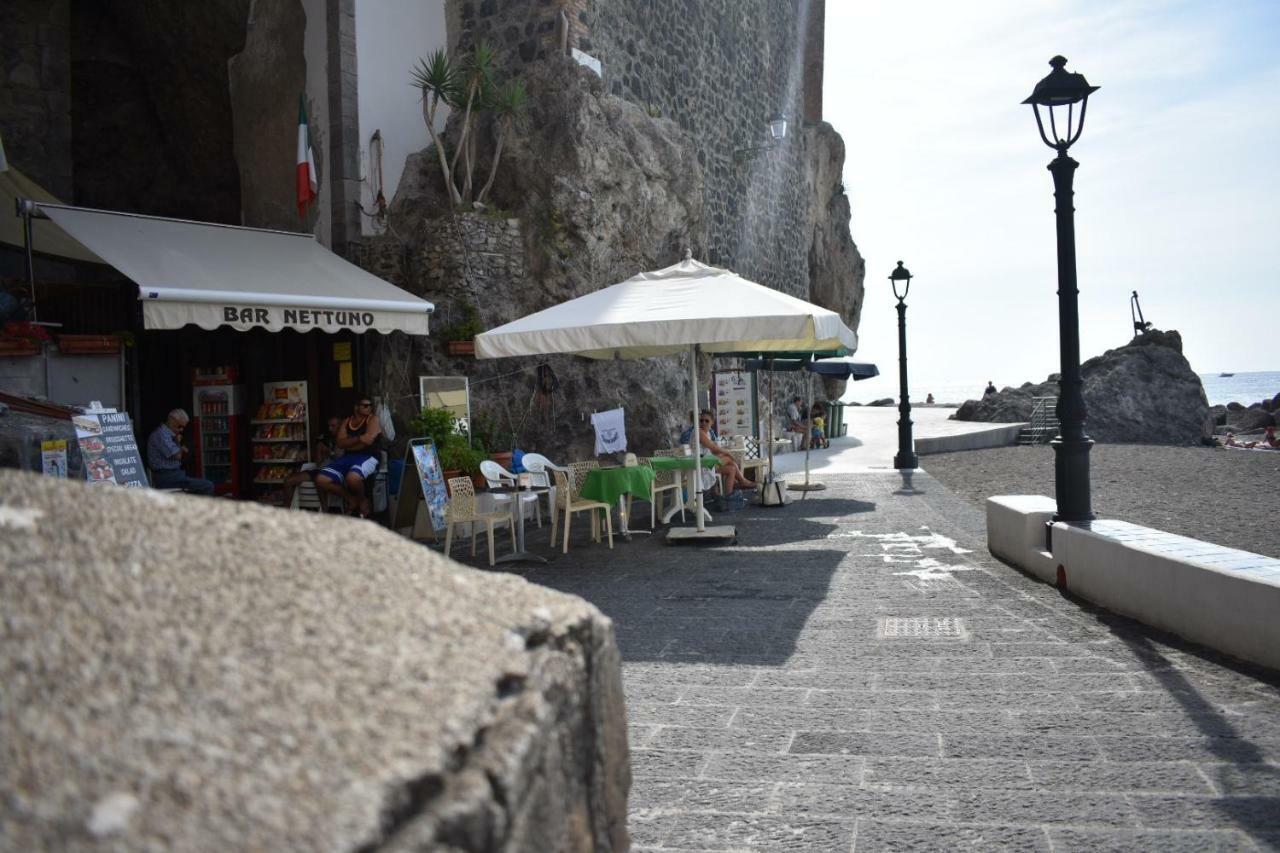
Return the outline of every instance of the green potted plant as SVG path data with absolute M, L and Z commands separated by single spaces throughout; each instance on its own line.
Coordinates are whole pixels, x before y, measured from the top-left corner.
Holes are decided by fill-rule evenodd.
M 451 356 L 474 355 L 475 348 L 474 337 L 483 331 L 477 309 L 471 303 L 462 303 L 459 309 L 460 317 L 458 321 L 446 327 L 442 332 L 442 336 L 445 342 L 446 353 Z
M 515 444 L 515 436 L 513 431 L 502 425 L 501 421 L 484 414 L 480 414 L 472 418 L 472 435 L 475 445 L 489 449 L 489 458 L 499 463 L 504 468 L 510 471 L 513 463 L 513 451 Z
M 486 459 L 487 455 L 483 448 L 470 446 L 464 436 L 454 434 L 447 436 L 439 451 L 441 463 L 446 481 L 452 477 L 469 476 L 478 487 L 485 485 L 480 470 L 480 463 Z
M 430 438 L 438 448 L 442 447 L 448 437 L 456 432 L 455 427 L 455 417 L 449 409 L 426 407 L 410 421 L 409 427 L 414 437 Z

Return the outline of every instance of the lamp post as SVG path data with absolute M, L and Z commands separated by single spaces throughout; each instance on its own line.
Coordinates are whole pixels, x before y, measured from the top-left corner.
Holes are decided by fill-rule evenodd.
M 1055 491 L 1057 506 L 1055 521 L 1080 522 L 1093 520 L 1090 493 L 1089 453 L 1093 443 L 1084 431 L 1087 413 L 1082 390 L 1083 382 L 1080 371 L 1078 298 L 1074 231 L 1073 176 L 1078 163 L 1067 155 L 1067 150 L 1079 137 L 1083 128 L 1088 97 L 1100 87 L 1090 86 L 1082 74 L 1066 72 L 1064 56 L 1054 56 L 1049 63 L 1053 70 L 1036 85 L 1032 95 L 1022 102 L 1032 105 L 1042 140 L 1058 154 L 1049 165 L 1055 187 L 1061 375 L 1058 410 L 1060 433 L 1052 442 L 1055 453 Z M 1050 122 L 1047 134 L 1040 107 L 1045 107 Z M 1074 106 L 1081 106 L 1077 116 Z
M 776 111 L 768 120 L 769 135 L 771 140 L 768 144 L 739 148 L 734 151 L 734 156 L 739 159 L 745 159 L 745 155 L 760 151 L 771 150 L 778 147 L 785 138 L 788 128 L 788 120 L 785 114 Z
M 912 275 L 904 266 L 902 261 L 898 261 L 897 266 L 889 276 L 897 302 L 900 361 L 900 402 L 899 406 L 900 418 L 898 423 L 899 441 L 899 449 L 894 458 L 895 469 L 915 469 L 918 465 L 918 457 L 914 451 L 907 375 L 906 334 L 906 300 Z M 898 294 L 898 282 L 903 282 L 903 292 Z

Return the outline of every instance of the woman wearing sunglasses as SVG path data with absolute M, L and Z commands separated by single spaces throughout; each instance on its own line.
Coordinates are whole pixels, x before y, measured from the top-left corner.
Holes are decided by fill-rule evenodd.
M 704 455 L 713 455 L 720 461 L 720 471 L 728 485 L 728 495 L 739 489 L 746 491 L 754 490 L 758 485 L 744 476 L 732 455 L 720 447 L 713 425 L 713 416 L 710 410 L 704 410 L 699 414 L 697 426 L 700 444 Z M 692 427 L 683 432 L 680 440 L 682 444 L 691 444 L 693 429 Z

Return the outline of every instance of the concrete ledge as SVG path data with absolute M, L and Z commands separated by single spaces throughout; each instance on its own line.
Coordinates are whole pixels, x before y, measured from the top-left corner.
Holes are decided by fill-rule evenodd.
M 1013 445 L 1017 443 L 1018 435 L 1028 423 L 1002 423 L 964 433 L 920 438 L 916 438 L 914 442 L 915 451 L 918 455 L 980 449 Z
M 1039 496 L 997 496 L 987 499 L 987 516 L 988 546 L 992 554 L 1022 568 L 1041 580 L 1051 584 L 1055 582 L 1057 562 L 1046 549 L 1047 525 L 1056 511 L 1056 502 L 1050 498 Z
M 1121 614 L 1239 658 L 1280 670 L 1280 560 L 1168 533 L 1122 521 L 1100 520 L 1085 524 L 1054 523 L 1052 537 L 1052 571 L 1046 564 L 1047 554 L 1035 548 L 1033 531 L 1045 521 L 1044 506 L 1054 503 L 1047 498 L 1001 497 L 988 500 L 988 541 L 991 552 L 1047 582 L 1055 582 L 1061 566 L 1066 588 L 1076 595 Z

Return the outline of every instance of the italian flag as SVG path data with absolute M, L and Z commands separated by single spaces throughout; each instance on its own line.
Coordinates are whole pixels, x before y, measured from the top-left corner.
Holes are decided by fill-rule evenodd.
M 298 210 L 300 218 L 305 216 L 307 206 L 316 200 L 318 193 L 317 174 L 310 140 L 305 103 L 305 95 L 300 95 L 297 140 L 296 185 Z

